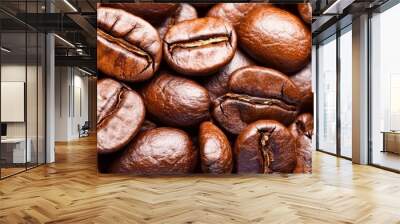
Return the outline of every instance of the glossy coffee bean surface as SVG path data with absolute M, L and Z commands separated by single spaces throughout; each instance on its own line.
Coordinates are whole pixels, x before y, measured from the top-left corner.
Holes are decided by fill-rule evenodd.
M 247 53 L 265 65 L 270 66 L 280 71 L 288 74 L 298 71 L 309 62 L 311 51 L 311 34 L 309 28 L 305 26 L 302 20 L 289 12 L 279 8 L 268 6 L 260 6 L 253 9 L 243 18 L 237 31 L 238 33 L 240 45 Z
M 258 5 L 254 3 L 219 3 L 217 4 L 211 8 L 207 14 L 207 16 L 220 18 L 225 20 L 229 22 L 236 28 L 238 27 L 240 23 L 242 18 L 247 15 L 247 13 L 253 9 L 253 8 Z
M 313 102 L 312 81 L 311 83 L 312 78 L 311 63 L 305 67 L 294 75 L 290 76 L 290 78 L 298 87 L 300 91 L 302 96 L 301 103 L 301 110 L 303 111 L 312 112 L 313 104 Z
M 171 27 L 178 23 L 183 21 L 197 18 L 197 12 L 195 8 L 189 4 L 187 3 L 181 3 L 176 11 L 170 16 L 166 19 L 164 21 L 161 25 L 157 27 L 157 29 L 161 38 L 164 38 L 165 34 L 168 30 Z
M 148 22 L 121 9 L 107 8 L 100 7 L 97 12 L 97 23 L 98 27 L 97 32 L 97 67 L 99 71 L 109 76 L 123 81 L 134 82 L 146 80 L 152 77 L 160 65 L 162 54 L 162 44 L 157 31 Z
M 306 23 L 311 24 L 312 20 L 312 8 L 310 3 L 300 3 L 296 5 L 299 13 L 302 18 Z
M 221 96 L 229 92 L 228 81 L 233 72 L 240 68 L 256 64 L 255 62 L 244 54 L 243 54 L 238 48 L 232 60 L 215 74 L 208 77 L 204 82 L 204 87 L 209 91 L 210 97 L 212 101 Z
M 207 90 L 192 80 L 174 75 L 167 72 L 162 72 L 157 76 L 143 89 L 142 94 L 148 112 L 166 125 L 177 127 L 186 127 L 196 125 L 209 118 L 209 113 L 208 111 L 210 103 L 210 99 Z
M 248 124 L 261 119 L 270 119 L 278 121 L 286 125 L 290 125 L 296 117 L 299 111 L 299 106 L 301 95 L 296 85 L 285 75 L 273 69 L 256 66 L 249 66 L 236 70 L 232 75 L 228 83 L 230 92 L 220 97 L 214 101 L 214 106 L 212 114 L 214 118 L 224 129 L 233 134 L 239 134 Z
M 296 166 L 294 170 L 295 173 L 312 173 L 312 146 L 313 124 L 313 116 L 309 113 L 304 113 L 299 115 L 293 123 L 289 127 L 290 131 L 294 137 L 296 142 L 296 155 L 297 161 Z
M 232 26 L 227 22 L 221 19 L 210 17 L 203 17 L 205 18 L 194 19 L 181 22 L 169 28 L 164 38 L 163 51 L 164 49 L 164 58 L 170 67 L 179 73 L 190 76 L 199 76 L 210 75 L 227 64 L 233 57 L 236 50 L 237 42 L 236 34 Z
M 235 157 L 235 161 L 238 173 L 271 173 L 273 172 L 288 173 L 292 173 L 296 165 L 295 139 L 287 128 L 279 122 L 271 120 L 260 120 L 251 124 L 244 129 L 237 138 L 234 149 Z
M 246 173 L 311 173 L 311 140 L 313 124 L 313 95 L 311 85 L 311 54 L 310 9 L 303 4 L 231 3 L 98 3 L 97 31 L 98 105 L 97 112 L 98 166 L 100 172 L 123 173 L 139 175 L 179 175 L 201 173 L 213 174 Z
M 172 3 L 142 3 L 138 4 L 126 3 L 101 3 L 101 6 L 105 7 L 109 7 L 121 9 L 146 20 L 153 24 L 159 24 L 167 17 L 173 14 L 178 8 L 180 4 Z
M 97 148 L 99 153 L 103 154 L 115 152 L 119 150 L 131 140 L 139 130 L 144 120 L 145 114 L 145 107 L 140 95 L 125 85 L 112 79 L 100 79 L 97 84 Z
M 145 131 L 139 134 L 128 146 L 124 154 L 112 165 L 112 172 L 129 173 L 148 175 L 162 175 L 166 174 L 173 175 L 191 173 L 196 165 L 196 159 L 197 155 L 190 138 L 188 134 L 181 130 L 172 128 L 162 127 Z
M 231 173 L 233 164 L 232 157 L 232 152 L 229 141 L 223 132 L 216 126 L 208 121 L 204 122 L 200 125 L 199 136 L 199 146 L 201 162 L 202 171 L 205 173 L 221 174 L 224 173 Z

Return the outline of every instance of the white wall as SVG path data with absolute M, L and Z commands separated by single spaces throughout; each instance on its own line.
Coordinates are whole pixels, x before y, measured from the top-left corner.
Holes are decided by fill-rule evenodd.
M 22 110 L 26 110 L 27 120 L 22 122 L 6 122 L 7 126 L 7 138 L 25 138 L 25 134 L 29 140 L 31 150 L 32 162 L 36 162 L 36 158 L 38 158 L 40 163 L 44 163 L 44 151 L 45 144 L 44 136 L 45 132 L 44 127 L 45 122 L 44 119 L 44 83 L 42 69 L 43 68 L 30 65 L 20 64 L 15 63 L 13 64 L 3 64 L 1 67 L 1 81 L 23 82 L 26 83 L 26 107 L 22 108 Z M 1 110 L 10 110 L 10 108 L 1 108 Z M 37 157 L 37 152 L 40 155 Z
M 25 67 L 25 65 L 11 64 L 6 64 L 1 66 L 1 81 L 11 81 L 26 82 L 25 78 L 26 74 L 26 70 L 27 68 L 29 82 L 28 83 L 29 87 L 35 86 L 35 88 L 27 88 L 27 103 L 30 111 L 36 111 L 37 100 L 36 97 L 36 80 L 31 79 L 29 75 L 32 74 L 36 74 L 36 66 L 29 66 Z M 25 137 L 25 122 L 12 122 L 7 124 L 7 137 Z M 35 122 L 35 128 L 33 124 L 28 124 L 28 128 L 33 127 L 36 131 L 36 124 L 37 117 L 36 113 L 27 113 L 27 118 L 28 122 Z M 6 110 L 8 108 L 1 108 L 2 110 Z M 28 136 L 30 132 L 28 129 Z
M 86 76 L 76 68 L 68 67 L 56 67 L 55 76 L 56 76 L 55 107 L 55 141 L 70 141 L 79 138 L 78 125 L 83 125 L 85 121 L 88 121 L 88 77 Z

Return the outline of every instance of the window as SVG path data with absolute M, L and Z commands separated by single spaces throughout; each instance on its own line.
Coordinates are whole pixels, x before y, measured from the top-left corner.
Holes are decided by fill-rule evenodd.
M 333 36 L 318 46 L 318 90 L 317 97 L 318 101 L 317 104 L 318 122 L 317 126 L 318 132 L 318 142 L 317 149 L 332 153 L 336 153 L 336 108 L 336 40 L 336 36 Z
M 0 157 L 0 178 L 4 178 L 37 166 L 41 164 L 45 163 L 45 59 L 46 55 L 45 50 L 45 34 L 40 32 L 9 14 L 0 11 L 0 17 L 10 22 L 4 23 L 0 23 L 0 91 L 1 132 Z M 28 15 L 24 13 L 37 13 L 42 11 L 41 7 L 46 2 L 42 1 L 1 1 L 2 6 L 8 6 L 10 10 L 17 10 L 20 16 Z
M 374 14 L 371 20 L 371 70 L 370 85 L 371 89 L 370 106 L 370 139 L 372 143 L 370 154 L 370 159 L 373 164 L 396 170 L 400 170 L 400 102 L 399 98 L 400 92 L 400 66 L 398 54 L 400 47 L 399 41 L 400 37 L 400 31 L 396 28 L 400 19 L 400 4 L 399 4 L 379 14 Z
M 340 107 L 340 154 L 345 157 L 352 158 L 352 34 L 351 25 L 341 31 L 340 42 Z

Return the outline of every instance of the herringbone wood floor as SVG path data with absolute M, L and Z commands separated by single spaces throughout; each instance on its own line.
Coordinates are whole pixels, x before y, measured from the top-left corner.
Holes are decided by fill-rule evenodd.
M 151 178 L 110 175 L 97 175 L 95 157 L 95 138 L 87 138 L 81 141 L 57 145 L 57 163 L 40 167 L 10 178 L 0 181 L 0 223 L 175 223 L 320 223 L 400 223 L 400 175 L 366 166 L 353 165 L 348 161 L 320 153 L 314 155 L 314 173 L 310 175 L 274 175 L 213 177 L 197 176 L 189 177 Z

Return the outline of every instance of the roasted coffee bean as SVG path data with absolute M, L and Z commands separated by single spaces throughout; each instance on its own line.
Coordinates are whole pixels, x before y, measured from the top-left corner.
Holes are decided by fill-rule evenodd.
M 273 172 L 288 173 L 292 172 L 296 165 L 295 141 L 294 138 L 288 129 L 279 122 L 271 120 L 260 120 L 251 124 L 241 132 L 236 141 L 234 150 L 237 173 L 269 173 Z
M 301 99 L 301 95 L 296 85 L 285 75 L 275 70 L 257 66 L 249 66 L 236 70 L 232 75 L 228 84 L 230 92 L 216 99 L 214 103 L 213 116 L 218 123 L 226 130 L 233 134 L 239 134 L 248 124 L 261 119 L 269 119 L 276 120 L 286 125 L 291 124 L 296 117 L 299 111 L 299 104 Z
M 312 20 L 312 8 L 310 3 L 300 3 L 296 5 L 299 13 L 302 18 L 306 23 L 311 24 Z
M 305 66 L 310 61 L 311 47 L 311 34 L 309 29 L 299 18 L 285 10 L 270 6 L 259 6 L 250 11 L 242 20 L 237 31 L 241 47 L 250 55 L 262 63 L 277 69 L 282 72 L 287 73 L 296 72 Z
M 219 70 L 217 74 L 207 77 L 203 84 L 204 84 L 205 88 L 209 90 L 210 97 L 212 101 L 228 92 L 229 91 L 228 84 L 229 79 L 232 73 L 238 69 L 247 66 L 256 64 L 251 60 L 251 59 L 246 56 L 238 49 L 235 54 L 232 60 L 225 66 L 220 70 Z
M 117 172 L 143 175 L 176 175 L 192 173 L 272 173 L 311 172 L 311 147 L 313 100 L 310 59 L 311 55 L 311 9 L 309 4 L 231 3 L 206 4 L 167 3 L 98 3 L 97 52 L 99 77 L 98 86 L 98 160 L 100 172 Z
M 169 126 L 186 127 L 196 125 L 210 117 L 208 111 L 210 103 L 210 99 L 207 90 L 192 80 L 172 75 L 166 72 L 162 72 L 157 76 L 143 89 L 142 93 L 145 105 L 148 112 L 160 121 Z
M 296 150 L 297 164 L 294 170 L 295 173 L 312 173 L 312 146 L 313 124 L 313 116 L 309 113 L 305 113 L 298 116 L 294 122 L 289 127 L 289 129 L 296 141 Z
M 224 173 L 231 173 L 233 164 L 232 159 L 232 152 L 229 141 L 223 132 L 216 126 L 210 122 L 204 122 L 200 125 L 199 136 L 201 164 L 202 170 L 205 173 L 221 174 Z
M 191 173 L 195 167 L 196 163 L 197 154 L 188 135 L 182 130 L 171 128 L 162 127 L 149 130 L 139 133 L 127 147 L 125 153 L 112 164 L 112 172 L 128 173 L 150 175 L 165 174 L 174 175 Z
M 233 26 L 221 19 L 210 17 L 206 17 L 204 18 L 194 19 L 181 22 L 171 27 L 167 32 L 164 38 L 164 42 L 163 46 L 164 52 L 164 58 L 171 68 L 182 74 L 193 76 L 210 75 L 227 64 L 233 58 L 236 48 L 237 41 L 235 32 Z
M 97 82 L 97 146 L 98 152 L 102 154 L 111 153 L 117 151 L 127 144 L 135 135 L 139 130 L 144 120 L 145 114 L 145 109 L 144 104 L 139 94 L 138 94 L 125 85 L 112 79 L 106 78 L 108 79 L 102 79 Z
M 220 18 L 225 20 L 229 22 L 236 28 L 238 28 L 238 24 L 239 26 L 241 20 L 248 12 L 254 8 L 257 4 L 253 3 L 219 3 L 212 7 L 207 14 L 207 16 Z
M 180 4 L 172 3 L 139 3 L 141 4 L 135 3 L 101 3 L 101 6 L 121 9 L 133 14 L 146 20 L 155 25 L 160 24 L 167 17 L 173 14 L 178 8 Z
M 302 96 L 301 103 L 301 110 L 303 111 L 312 112 L 313 110 L 313 99 L 312 84 L 311 80 L 312 78 L 311 63 L 305 67 L 294 75 L 290 76 L 290 78 L 298 87 Z
M 97 23 L 98 27 L 97 32 L 97 67 L 100 72 L 123 81 L 127 81 L 131 82 L 142 81 L 151 78 L 159 66 L 162 55 L 162 45 L 158 33 L 148 22 L 121 9 L 105 8 L 100 7 L 97 12 Z
M 183 21 L 197 18 L 197 13 L 195 8 L 189 4 L 185 3 L 181 3 L 179 7 L 176 11 L 174 11 L 176 12 L 166 19 L 164 21 L 157 29 L 161 38 L 163 39 L 165 35 L 169 28 L 178 23 Z

